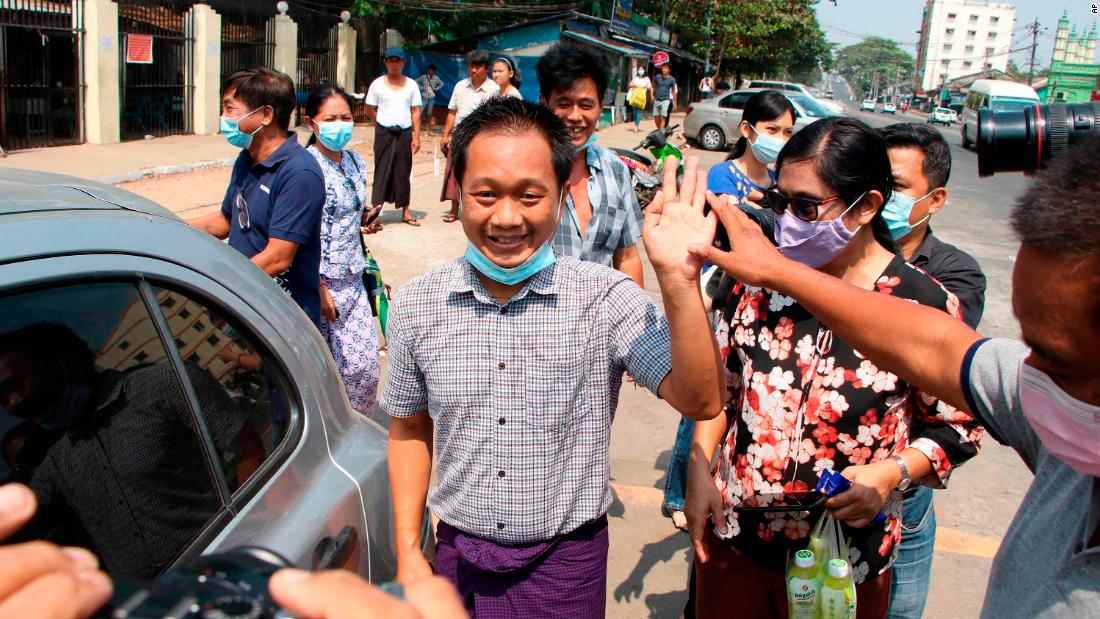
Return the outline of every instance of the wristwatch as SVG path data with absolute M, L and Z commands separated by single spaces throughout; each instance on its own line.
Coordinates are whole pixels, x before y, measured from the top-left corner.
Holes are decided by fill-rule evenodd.
M 900 469 L 902 474 L 902 478 L 897 487 L 898 490 L 902 492 L 906 491 L 911 486 L 911 480 L 908 468 L 903 458 L 898 455 L 894 455 L 892 459 L 896 462 Z

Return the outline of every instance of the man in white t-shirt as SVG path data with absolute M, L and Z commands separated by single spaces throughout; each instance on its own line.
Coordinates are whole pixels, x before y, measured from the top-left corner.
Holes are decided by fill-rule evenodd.
M 445 222 L 450 223 L 458 220 L 459 206 L 459 190 L 454 174 L 449 153 L 449 146 L 452 130 L 460 122 L 482 103 L 499 93 L 499 86 L 488 77 L 491 56 L 486 50 L 474 50 L 466 54 L 466 62 L 469 77 L 458 82 L 453 89 L 448 108 L 441 145 L 447 157 L 447 163 L 440 201 L 451 201 L 450 211 L 442 218 Z
M 366 98 L 368 114 L 376 125 L 374 141 L 375 170 L 372 193 L 372 205 L 377 208 L 389 201 L 403 211 L 402 222 L 418 227 L 420 222 L 409 214 L 411 191 L 410 177 L 412 169 L 412 157 L 420 148 L 420 109 L 422 102 L 420 90 L 415 81 L 403 75 L 406 57 L 404 50 L 396 46 L 385 50 L 384 61 L 387 73 L 371 82 Z

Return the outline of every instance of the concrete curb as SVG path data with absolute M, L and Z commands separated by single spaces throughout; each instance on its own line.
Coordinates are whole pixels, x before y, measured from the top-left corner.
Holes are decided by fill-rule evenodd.
M 186 173 L 206 169 L 213 169 L 232 166 L 235 162 L 236 158 L 229 159 L 197 161 L 190 163 L 169 165 L 150 168 L 145 168 L 116 174 L 96 177 L 91 179 L 97 182 L 112 185 L 152 178 Z M 348 148 L 364 144 L 367 140 L 349 141 Z

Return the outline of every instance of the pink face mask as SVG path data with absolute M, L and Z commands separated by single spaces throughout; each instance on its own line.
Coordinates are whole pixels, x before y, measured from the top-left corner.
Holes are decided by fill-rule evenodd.
M 1100 478 L 1100 406 L 1091 405 L 1077 400 L 1058 387 L 1048 375 L 1021 362 L 1020 377 L 1020 398 L 1024 415 L 1047 451 L 1079 473 Z

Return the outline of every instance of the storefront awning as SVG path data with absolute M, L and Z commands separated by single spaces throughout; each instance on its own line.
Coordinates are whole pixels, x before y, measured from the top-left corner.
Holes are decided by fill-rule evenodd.
M 705 60 L 695 55 L 680 49 L 651 40 L 644 40 L 614 32 L 610 34 L 616 45 L 628 45 L 645 50 L 648 54 L 660 50 L 692 62 L 703 64 Z
M 577 40 L 623 55 L 636 58 L 648 58 L 649 54 L 645 51 L 627 44 L 606 39 L 588 34 L 567 30 L 562 33 L 563 37 L 571 38 Z

